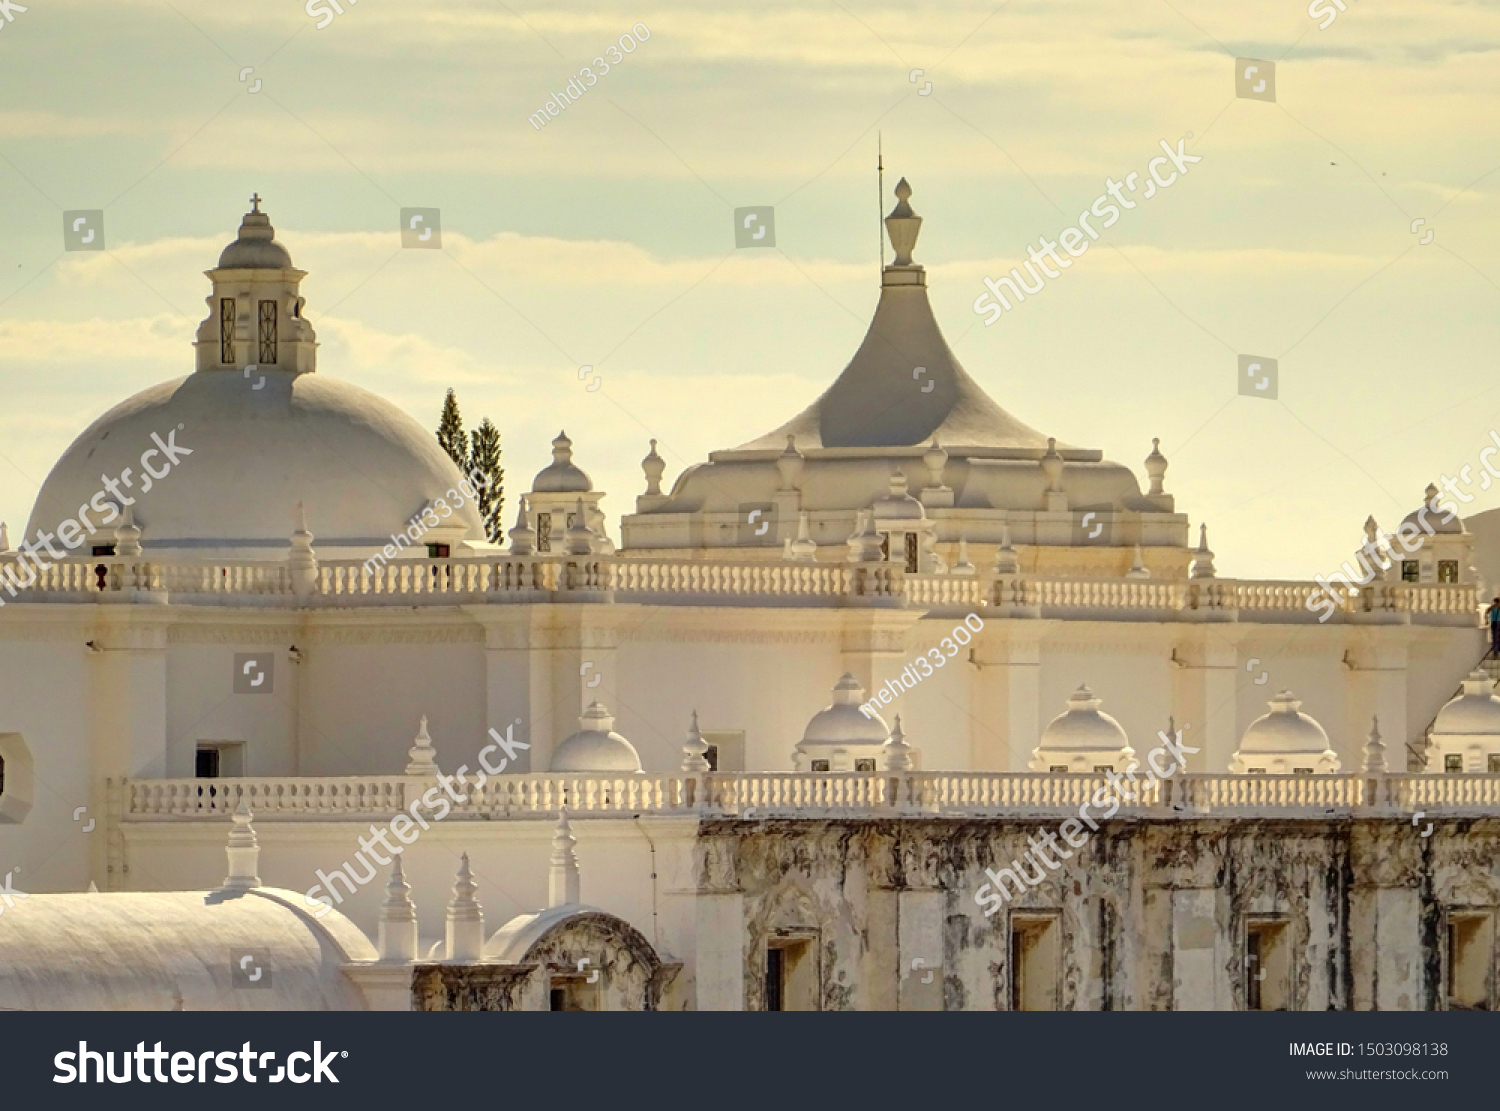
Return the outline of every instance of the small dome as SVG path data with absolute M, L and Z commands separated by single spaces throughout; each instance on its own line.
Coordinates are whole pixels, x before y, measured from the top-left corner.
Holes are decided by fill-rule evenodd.
M 1500 737 L 1500 698 L 1494 695 L 1494 683 L 1485 672 L 1476 669 L 1463 681 L 1463 693 L 1448 702 L 1439 712 L 1432 727 L 1433 734 Z
M 267 215 L 259 210 L 259 195 L 252 198 L 253 210 L 244 216 L 237 239 L 224 249 L 218 262 L 218 269 L 294 269 L 293 262 L 287 249 L 274 239 L 275 232 Z
M 1450 519 L 1447 511 L 1438 506 L 1434 506 L 1434 499 L 1439 497 L 1441 492 L 1436 485 L 1430 483 L 1426 489 L 1424 505 L 1406 516 L 1401 524 L 1410 523 L 1424 533 L 1430 530 L 1437 534 L 1462 534 L 1466 531 L 1461 517 L 1454 513 Z M 1422 519 L 1425 515 L 1426 527 L 1423 526 Z
M 889 727 L 877 713 L 868 715 L 860 708 L 866 692 L 852 674 L 846 672 L 833 689 L 833 702 L 810 718 L 799 747 L 809 745 L 883 745 L 890 735 Z
M 1319 772 L 1338 771 L 1340 761 L 1332 750 L 1325 730 L 1314 718 L 1300 712 L 1301 702 L 1288 690 L 1282 690 L 1269 703 L 1271 712 L 1253 721 L 1243 734 L 1239 747 L 1231 761 L 1231 771 L 1239 773 L 1251 770 L 1261 770 L 1279 774 L 1295 772 L 1298 767 L 1310 767 Z
M 874 515 L 879 520 L 921 520 L 925 518 L 925 511 L 920 501 L 908 493 L 908 481 L 906 475 L 899 470 L 891 476 L 889 493 L 873 502 Z
M 565 739 L 554 752 L 550 766 L 551 772 L 607 772 L 640 773 L 642 769 L 638 753 L 628 739 L 613 731 L 614 719 L 600 702 L 594 700 L 579 720 L 581 730 Z
M 1116 719 L 1100 711 L 1101 701 L 1086 685 L 1081 685 L 1068 700 L 1068 709 L 1051 721 L 1043 732 L 1039 745 L 1033 752 L 1030 768 L 1034 771 L 1047 771 L 1056 766 L 1068 766 L 1070 771 L 1086 772 L 1102 765 L 1125 766 L 1135 757 L 1126 733 Z
M 1044 751 L 1050 749 L 1091 749 L 1115 751 L 1128 746 L 1127 734 L 1117 720 L 1099 710 L 1103 702 L 1085 685 L 1081 685 L 1068 700 L 1068 710 L 1052 720 L 1043 732 L 1039 748 Z
M 532 487 L 534 493 L 580 493 L 593 491 L 592 482 L 589 476 L 572 462 L 572 442 L 563 430 L 553 442 L 553 462 L 536 475 Z

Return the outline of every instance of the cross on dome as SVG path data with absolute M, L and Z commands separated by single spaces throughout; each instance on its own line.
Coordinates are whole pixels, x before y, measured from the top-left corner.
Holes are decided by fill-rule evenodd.
M 257 191 L 250 199 L 253 206 L 252 212 L 260 213 L 259 205 L 261 201 Z

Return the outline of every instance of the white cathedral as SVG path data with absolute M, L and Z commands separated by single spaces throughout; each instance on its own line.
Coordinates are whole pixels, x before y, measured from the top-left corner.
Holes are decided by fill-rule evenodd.
M 0 528 L 0 1008 L 1265 1009 L 1496 1007 L 1500 884 L 1500 700 L 1484 634 L 1476 538 L 1434 487 L 1414 503 L 1399 553 L 1371 521 L 1365 536 L 1395 554 L 1329 583 L 1221 579 L 1203 525 L 1177 509 L 1157 440 L 1136 472 L 1025 425 L 982 392 L 943 340 L 914 251 L 921 225 L 903 180 L 887 226 L 894 252 L 866 338 L 827 391 L 780 427 L 687 469 L 668 487 L 654 441 L 642 464 L 646 486 L 612 538 L 605 504 L 566 433 L 524 497 L 507 546 L 487 542 L 469 484 L 429 432 L 384 399 L 319 371 L 298 270 L 257 202 L 214 267 L 192 373 L 128 398 L 85 429 L 51 470 L 18 546 Z M 975 899 L 988 874 L 1031 857 L 1032 836 L 1117 788 L 1112 820 L 988 914 Z M 1145 775 L 1146 751 L 1175 735 L 1193 754 L 1172 778 Z M 1437 935 L 1435 961 L 1412 960 Z

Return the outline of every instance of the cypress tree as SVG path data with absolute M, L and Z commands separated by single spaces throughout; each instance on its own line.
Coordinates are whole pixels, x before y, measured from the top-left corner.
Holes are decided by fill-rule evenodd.
M 486 417 L 473 433 L 468 469 L 479 471 L 484 483 L 478 490 L 478 508 L 487 537 L 492 542 L 501 543 L 504 534 L 502 521 L 503 503 L 503 470 L 500 465 L 501 441 L 498 428 Z
M 466 473 L 470 470 L 468 441 L 463 429 L 463 425 L 454 390 L 450 388 L 447 392 L 436 435 L 439 443 L 461 472 Z

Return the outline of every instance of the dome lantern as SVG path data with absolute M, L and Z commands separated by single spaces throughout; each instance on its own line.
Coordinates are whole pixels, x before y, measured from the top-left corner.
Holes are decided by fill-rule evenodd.
M 196 342 L 196 370 L 232 370 L 257 378 L 268 372 L 312 373 L 316 368 L 316 337 L 312 326 L 301 314 L 306 301 L 300 294 L 300 284 L 307 272 L 296 269 L 286 248 L 275 239 L 275 232 L 257 194 L 251 197 L 252 210 L 244 215 L 236 239 L 224 248 L 215 268 L 206 272 L 214 287 L 207 300 L 209 314 L 199 327 Z

